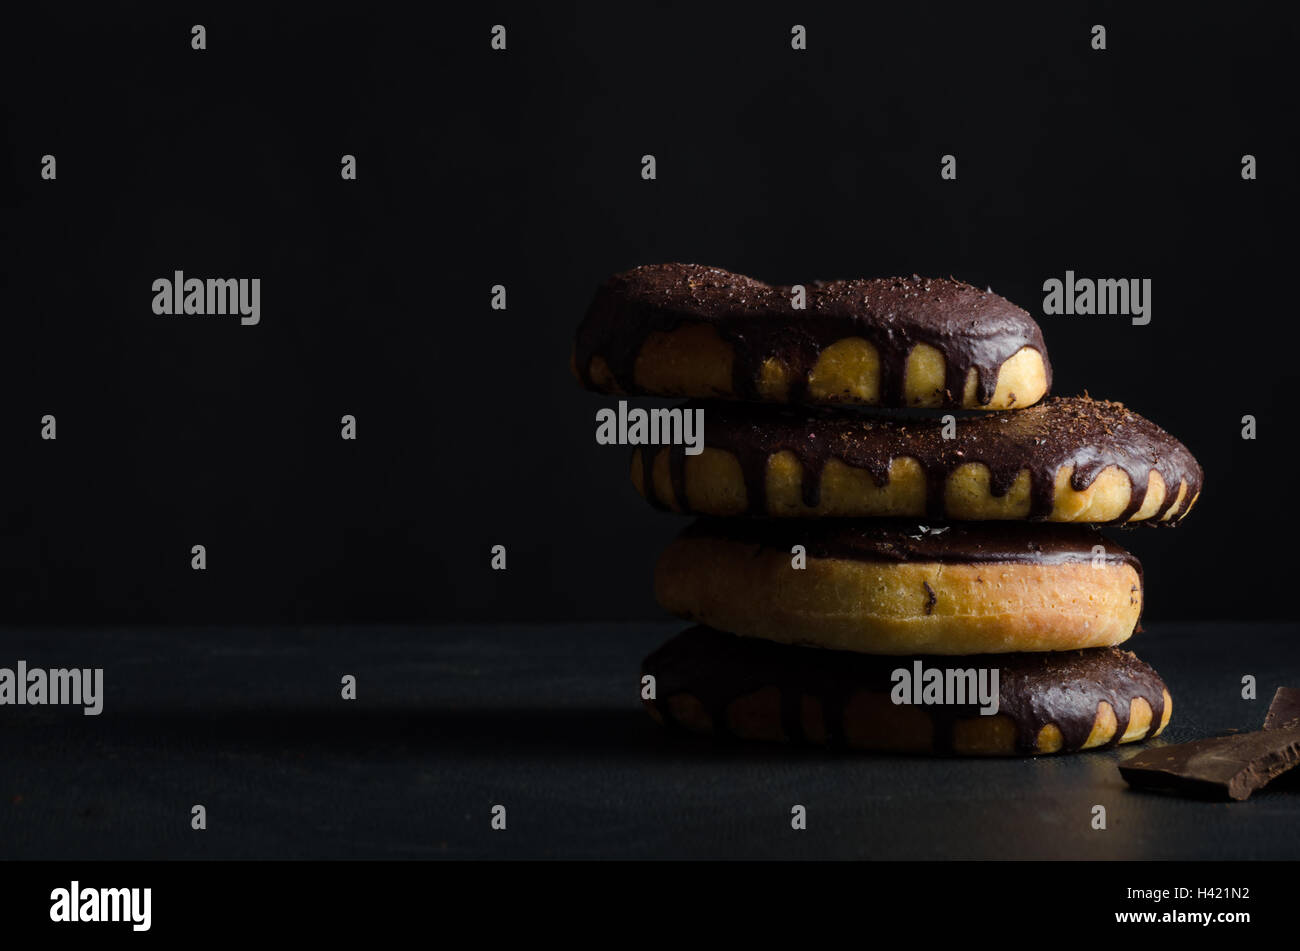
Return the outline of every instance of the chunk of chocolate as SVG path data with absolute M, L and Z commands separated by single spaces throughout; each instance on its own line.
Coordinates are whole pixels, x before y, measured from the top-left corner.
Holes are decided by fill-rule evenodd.
M 1280 687 L 1276 691 L 1267 713 L 1263 728 L 1265 730 L 1295 728 L 1300 727 L 1300 688 Z
M 1198 798 L 1241 801 L 1300 763 L 1300 688 L 1279 688 L 1270 707 L 1262 730 L 1205 739 L 1146 750 L 1120 764 L 1120 772 L 1128 783 L 1134 787 Z

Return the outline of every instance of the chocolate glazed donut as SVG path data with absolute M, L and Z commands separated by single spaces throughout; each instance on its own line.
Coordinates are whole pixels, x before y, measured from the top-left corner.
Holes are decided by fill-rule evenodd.
M 1127 474 L 1132 489 L 1127 506 L 1114 523 L 1126 522 L 1141 509 L 1146 497 L 1150 471 L 1158 472 L 1166 486 L 1166 497 L 1148 521 L 1172 525 L 1184 517 L 1202 487 L 1203 471 L 1189 451 L 1172 435 L 1119 403 L 1074 397 L 1049 399 L 1034 407 L 959 420 L 953 438 L 943 439 L 943 420 L 890 418 L 824 410 L 706 403 L 704 447 L 729 451 L 739 461 L 750 515 L 768 515 L 766 477 L 769 458 L 782 450 L 794 453 L 803 467 L 803 502 L 810 507 L 819 504 L 821 472 L 832 457 L 870 473 L 878 487 L 888 483 L 891 461 L 907 456 L 918 460 L 926 477 L 926 510 L 931 518 L 945 518 L 944 482 L 959 466 L 983 462 L 990 471 L 989 489 L 994 496 L 1005 496 L 1022 470 L 1030 472 L 1030 520 L 1044 520 L 1053 512 L 1056 472 L 1064 465 L 1074 466 L 1070 484 L 1076 492 L 1088 488 L 1103 469 L 1113 465 Z M 674 494 L 683 512 L 691 513 L 687 502 L 684 445 L 665 447 Z M 654 451 L 640 450 L 643 485 L 651 488 Z M 1166 522 L 1160 520 L 1182 497 L 1187 503 Z M 663 509 L 652 489 L 645 490 L 647 500 Z
M 1131 653 L 1112 647 L 1060 652 L 938 657 L 884 657 L 781 645 L 757 639 L 738 637 L 705 627 L 694 627 L 665 643 L 644 660 L 641 671 L 656 678 L 656 699 L 648 702 L 670 729 L 676 724 L 667 699 L 683 693 L 695 697 L 708 713 L 714 733 L 728 733 L 726 712 L 731 702 L 773 685 L 781 690 L 781 729 L 789 742 L 808 742 L 800 709 L 805 695 L 821 701 L 827 746 L 844 748 L 845 708 L 853 694 L 864 690 L 887 695 L 892 688 L 891 671 L 920 659 L 927 667 L 959 668 L 995 666 L 999 668 L 999 711 L 1015 723 L 1014 753 L 1035 754 L 1039 729 L 1053 723 L 1061 733 L 1061 751 L 1078 751 L 1089 740 L 1102 701 L 1113 709 L 1118 726 L 1104 746 L 1116 746 L 1127 731 L 1134 699 L 1142 698 L 1151 710 L 1150 724 L 1140 740 L 1159 733 L 1164 720 L 1166 687 L 1158 674 Z M 977 705 L 938 705 L 924 708 L 933 721 L 934 752 L 953 752 L 953 731 L 958 720 L 980 717 Z
M 808 283 L 805 310 L 791 307 L 792 287 L 768 284 L 718 268 L 676 263 L 643 266 L 610 278 L 599 289 L 575 337 L 575 370 L 585 388 L 603 390 L 591 377 L 591 359 L 602 357 L 621 392 L 646 394 L 633 379 L 636 359 L 650 334 L 671 331 L 684 324 L 706 324 L 734 349 L 732 394 L 740 400 L 761 400 L 757 385 L 763 361 L 778 357 L 792 372 L 787 402 L 807 402 L 809 374 L 821 353 L 835 342 L 856 336 L 869 341 L 880 355 L 880 406 L 906 406 L 904 383 L 908 356 L 918 343 L 938 349 L 946 361 L 945 386 L 939 406 L 960 407 L 970 369 L 978 372 L 977 402 L 986 406 L 994 397 L 1001 365 L 1026 346 L 1041 355 L 1048 392 L 1052 375 L 1040 329 L 1028 313 L 1000 296 L 953 279 L 905 277 Z

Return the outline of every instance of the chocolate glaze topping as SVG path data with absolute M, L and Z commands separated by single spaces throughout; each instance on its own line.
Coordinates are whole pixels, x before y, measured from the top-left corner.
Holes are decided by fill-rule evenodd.
M 810 557 L 903 563 L 1005 563 L 1054 565 L 1093 562 L 1095 546 L 1103 546 L 1107 565 L 1130 565 L 1141 575 L 1141 565 L 1134 555 L 1089 526 L 1055 523 L 1042 525 L 1019 522 L 943 523 L 925 524 L 909 520 L 885 519 L 791 519 L 769 518 L 742 519 L 699 518 L 680 533 L 682 538 L 714 538 L 773 549 L 787 555 L 794 544 L 802 544 Z
M 945 656 L 887 657 L 778 644 L 755 638 L 743 638 L 702 626 L 689 629 L 661 646 L 643 661 L 642 672 L 656 677 L 656 701 L 651 701 L 669 727 L 675 724 L 666 699 L 679 693 L 695 696 L 710 714 L 715 733 L 727 733 L 726 710 L 733 701 L 765 687 L 778 686 L 782 693 L 782 730 L 791 742 L 809 742 L 802 725 L 802 699 L 806 694 L 821 700 L 828 746 L 844 746 L 844 711 L 853 694 L 863 690 L 888 694 L 892 688 L 891 671 L 920 659 L 927 668 L 999 667 L 999 712 L 1015 722 L 1015 752 L 1034 753 L 1038 732 L 1045 724 L 1055 724 L 1062 734 L 1062 751 L 1079 750 L 1092 731 L 1100 700 L 1110 703 L 1119 724 L 1108 745 L 1116 745 L 1128 728 L 1132 698 L 1143 697 L 1154 714 L 1146 738 L 1154 734 L 1163 718 L 1165 684 L 1155 672 L 1131 653 L 1110 647 L 1061 652 Z M 933 718 L 935 752 L 951 752 L 956 720 L 979 717 L 978 704 L 918 707 Z
M 1074 465 L 1071 485 L 1077 492 L 1087 488 L 1104 468 L 1116 466 L 1128 475 L 1132 488 L 1129 504 L 1115 522 L 1125 522 L 1143 506 L 1150 470 L 1159 472 L 1169 492 L 1151 521 L 1157 522 L 1177 499 L 1180 482 L 1188 482 L 1188 493 L 1180 511 L 1165 524 L 1180 522 L 1203 483 L 1203 472 L 1193 456 L 1177 439 L 1120 403 L 1070 397 L 1049 399 L 1033 407 L 957 420 L 954 439 L 942 439 L 943 422 L 940 418 L 904 419 L 853 412 L 708 403 L 704 406 L 704 446 L 733 452 L 739 462 L 746 487 L 749 514 L 767 514 L 766 471 L 769 456 L 784 450 L 795 453 L 803 467 L 803 501 L 809 507 L 818 503 L 822 470 L 830 457 L 870 472 L 878 486 L 886 485 L 892 459 L 909 456 L 919 461 L 927 480 L 927 513 L 934 518 L 944 517 L 944 481 L 963 463 L 982 462 L 991 470 L 990 491 L 997 496 L 1006 495 L 1021 470 L 1029 469 L 1031 484 L 1030 520 L 1046 520 L 1054 505 L 1056 473 L 1061 466 Z M 674 489 L 679 505 L 688 506 L 684 489 L 685 446 L 668 447 Z M 654 450 L 641 453 L 645 485 L 649 487 Z
M 880 406 L 905 406 L 904 379 L 907 356 L 918 342 L 936 347 L 946 358 L 945 406 L 960 406 L 969 369 L 978 372 L 978 401 L 985 405 L 993 399 L 1000 365 L 1026 345 L 1042 354 L 1050 391 L 1051 372 L 1040 328 L 1027 312 L 998 295 L 952 279 L 906 277 L 809 283 L 805 310 L 792 309 L 790 287 L 771 285 L 721 269 L 690 264 L 645 265 L 609 278 L 599 289 L 575 337 L 577 371 L 584 386 L 596 390 L 589 372 L 592 357 L 603 356 L 620 390 L 630 394 L 645 393 L 633 381 L 635 360 L 646 338 L 655 331 L 669 331 L 684 323 L 708 324 L 734 348 L 733 389 L 736 399 L 758 400 L 759 367 L 770 357 L 780 358 L 793 372 L 788 401 L 798 403 L 807 400 L 807 378 L 823 349 L 842 339 L 860 336 L 875 345 L 881 360 Z

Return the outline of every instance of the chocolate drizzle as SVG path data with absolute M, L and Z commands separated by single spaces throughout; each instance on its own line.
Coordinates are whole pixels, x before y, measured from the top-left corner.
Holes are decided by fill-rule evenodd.
M 1116 745 L 1127 730 L 1133 698 L 1145 698 L 1153 715 L 1144 739 L 1157 733 L 1164 715 L 1164 683 L 1152 669 L 1129 652 L 1110 647 L 1061 652 L 945 656 L 887 657 L 785 645 L 723 633 L 707 627 L 693 627 L 667 642 L 643 660 L 642 672 L 656 677 L 656 700 L 650 701 L 670 728 L 675 722 L 666 699 L 685 693 L 698 699 L 710 715 L 714 733 L 727 733 L 727 708 L 736 700 L 772 685 L 780 689 L 782 731 L 790 742 L 811 742 L 803 730 L 802 705 L 805 695 L 821 702 L 827 746 L 844 747 L 845 711 L 853 696 L 862 691 L 889 695 L 892 671 L 920 659 L 926 668 L 999 668 L 999 714 L 1009 717 L 1015 725 L 1015 753 L 1034 754 L 1039 730 L 1053 723 L 1062 735 L 1062 752 L 1080 750 L 1092 731 L 1101 700 L 1111 704 L 1118 725 L 1107 746 Z M 935 752 L 952 752 L 956 722 L 980 716 L 977 704 L 963 705 L 930 705 L 917 708 L 932 717 Z
M 1090 486 L 1102 470 L 1114 465 L 1128 475 L 1132 489 L 1127 507 L 1113 522 L 1127 522 L 1144 504 L 1150 471 L 1159 472 L 1167 488 L 1166 497 L 1149 520 L 1158 522 L 1178 499 L 1180 482 L 1188 483 L 1180 510 L 1164 525 L 1182 520 L 1203 483 L 1202 469 L 1188 450 L 1167 432 L 1119 403 L 1074 397 L 1052 398 L 1036 406 L 957 420 L 954 439 L 942 439 L 944 424 L 940 418 L 897 418 L 853 412 L 737 405 L 713 402 L 705 404 L 704 447 L 728 451 L 738 459 L 746 490 L 748 515 L 768 515 L 766 476 L 769 457 L 784 450 L 794 453 L 803 467 L 803 504 L 818 505 L 823 469 L 830 458 L 869 472 L 878 486 L 887 485 L 892 461 L 906 456 L 918 460 L 927 481 L 926 514 L 933 518 L 945 518 L 944 484 L 950 475 L 965 463 L 983 463 L 990 469 L 990 492 L 999 498 L 1007 493 L 1022 470 L 1030 471 L 1030 520 L 1045 520 L 1053 511 L 1057 471 L 1063 466 L 1074 466 L 1070 484 L 1078 492 Z M 667 447 L 674 494 L 683 511 L 690 512 L 685 489 L 685 446 Z M 641 451 L 645 487 L 652 487 L 651 470 L 655 450 Z
M 788 402 L 808 402 L 807 380 L 823 349 L 842 339 L 860 337 L 874 344 L 880 356 L 880 406 L 905 407 L 904 380 L 907 357 L 917 344 L 926 343 L 943 353 L 947 367 L 942 406 L 961 407 L 968 371 L 975 368 L 978 376 L 977 402 L 987 405 L 994 397 L 1000 366 L 1025 346 L 1041 354 L 1050 391 L 1051 371 L 1040 329 L 1028 313 L 1000 296 L 952 279 L 908 277 L 808 283 L 805 310 L 792 308 L 792 288 L 768 284 L 717 268 L 674 263 L 639 267 L 608 279 L 598 290 L 575 339 L 576 370 L 584 387 L 600 390 L 590 377 L 591 358 L 602 356 L 622 393 L 656 395 L 636 385 L 633 374 L 637 357 L 649 334 L 693 323 L 711 326 L 733 349 L 733 397 L 743 400 L 761 400 L 758 384 L 762 363 L 771 357 L 781 360 L 792 372 Z

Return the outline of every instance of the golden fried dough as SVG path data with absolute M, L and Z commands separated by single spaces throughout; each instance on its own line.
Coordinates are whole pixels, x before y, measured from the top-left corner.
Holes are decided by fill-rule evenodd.
M 977 654 L 1022 651 L 1057 651 L 1120 644 L 1132 635 L 1143 607 L 1140 565 L 1126 550 L 1081 526 L 1032 526 L 1015 523 L 943 527 L 852 521 L 704 520 L 689 527 L 663 551 L 656 568 L 655 592 L 661 606 L 675 615 L 732 633 L 788 643 L 878 654 Z

